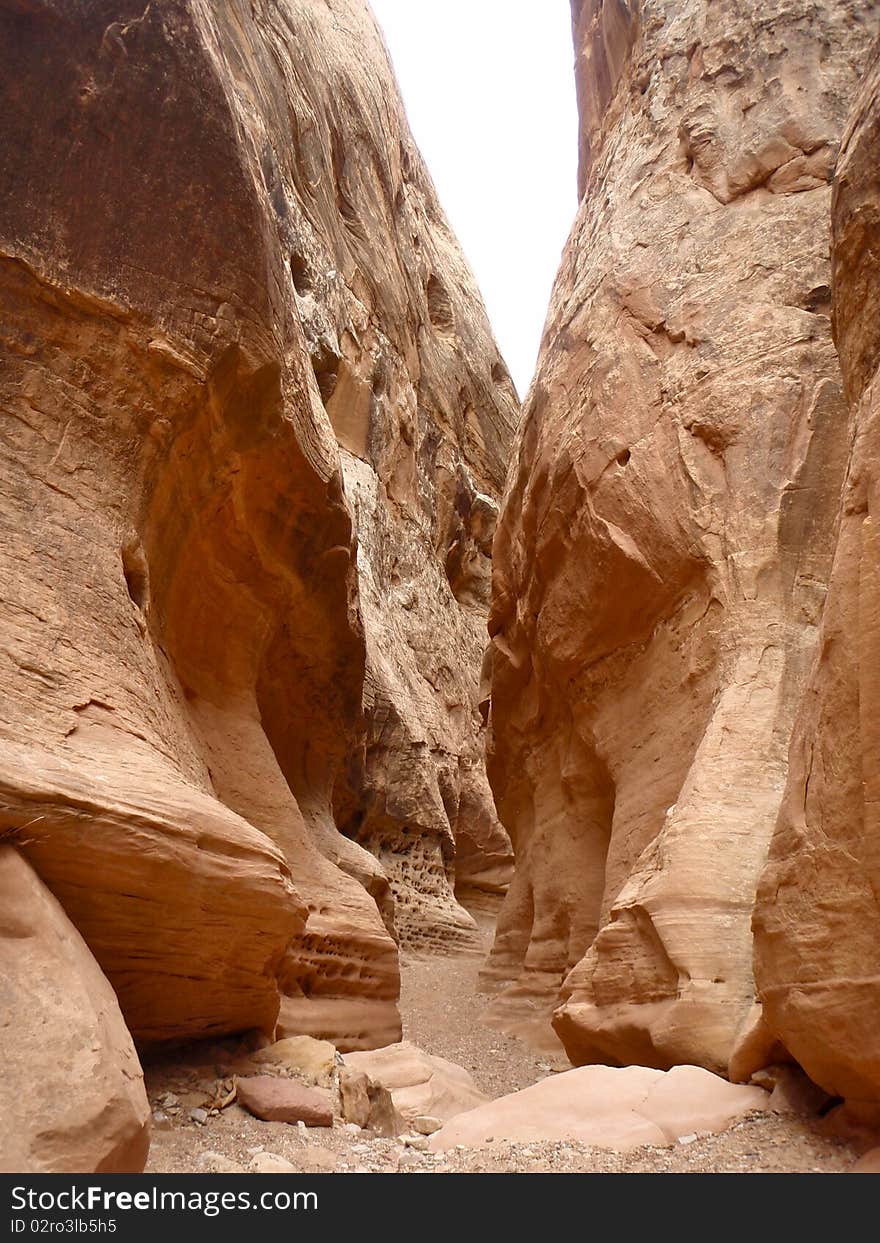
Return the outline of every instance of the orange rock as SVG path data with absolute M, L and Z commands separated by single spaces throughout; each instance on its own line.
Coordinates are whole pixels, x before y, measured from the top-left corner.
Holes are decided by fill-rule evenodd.
M 71 14 L 54 4 L 0 12 L 2 213 L 0 271 L 2 445 L 0 519 L 2 671 L 0 819 L 71 916 L 111 980 L 133 1033 L 142 1042 L 259 1028 L 331 1038 L 342 1048 L 370 1047 L 400 1037 L 394 896 L 415 940 L 471 944 L 474 925 L 453 898 L 454 832 L 463 814 L 493 861 L 505 845 L 482 771 L 478 681 L 492 524 L 516 402 L 476 291 L 406 126 L 384 47 L 366 4 L 286 0 L 267 15 L 241 0 L 210 9 L 188 0 L 136 10 L 121 1 Z
M 874 3 L 833 3 L 667 4 L 642 21 L 637 7 L 583 0 L 574 9 L 582 122 L 582 200 L 554 290 L 536 376 L 523 416 L 494 548 L 490 780 L 518 860 L 486 975 L 496 1021 L 547 1037 L 549 1017 L 574 1062 L 695 1063 L 723 1072 L 754 1002 L 750 924 L 756 886 L 780 803 L 793 721 L 816 642 L 847 455 L 846 415 L 828 317 L 830 277 L 827 250 L 830 164 L 879 13 Z
M 148 1152 L 150 1112 L 139 1061 L 110 985 L 60 906 L 24 859 L 9 845 L 0 845 L 0 962 L 2 966 L 3 1016 L 0 1025 L 0 1059 L 4 1068 L 0 1083 L 0 1171 L 7 1173 L 138 1173 L 143 1169 Z
M 834 329 L 852 418 L 840 440 L 852 448 L 842 504 L 838 539 L 816 661 L 795 729 L 789 778 L 755 912 L 755 970 L 767 1025 L 814 1081 L 850 1103 L 880 1104 L 880 1045 L 877 1038 L 877 1014 L 880 1003 L 880 788 L 876 763 L 880 741 L 880 688 L 877 671 L 880 654 L 880 493 L 880 305 L 877 254 L 880 243 L 880 66 L 876 50 L 842 144 L 836 175 L 833 207 Z

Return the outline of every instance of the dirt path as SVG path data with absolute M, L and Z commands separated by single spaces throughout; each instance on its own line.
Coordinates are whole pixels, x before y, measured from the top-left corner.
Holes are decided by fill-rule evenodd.
M 627 1154 L 612 1153 L 574 1143 L 510 1144 L 502 1140 L 480 1149 L 428 1154 L 404 1146 L 400 1141 L 374 1138 L 357 1128 L 337 1121 L 331 1129 L 312 1129 L 258 1121 L 235 1104 L 200 1125 L 189 1114 L 214 1095 L 219 1068 L 214 1062 L 216 1052 L 197 1047 L 186 1056 L 144 1068 L 151 1102 L 169 1117 L 168 1128 L 155 1130 L 148 1168 L 151 1172 L 244 1172 L 268 1163 L 302 1172 L 681 1172 L 845 1172 L 857 1160 L 859 1149 L 822 1135 L 810 1121 L 789 1116 L 754 1115 L 724 1133 L 665 1148 L 643 1148 Z M 522 1088 L 553 1072 L 552 1059 L 479 1022 L 485 1000 L 476 990 L 481 957 L 403 958 L 401 1004 L 405 1038 L 468 1069 L 483 1092 L 496 1096 Z M 475 911 L 486 943 L 492 930 L 491 915 Z
M 482 951 L 479 955 L 452 957 L 403 957 L 401 963 L 401 991 L 400 1006 L 405 1038 L 431 1053 L 444 1057 L 470 1071 L 478 1087 L 489 1096 L 496 1097 L 528 1086 L 557 1069 L 565 1069 L 568 1064 L 563 1055 L 556 1058 L 530 1050 L 523 1042 L 485 1025 L 480 1019 L 487 1000 L 478 990 L 478 974 L 491 944 L 496 911 L 483 906 L 472 910 L 481 932 Z

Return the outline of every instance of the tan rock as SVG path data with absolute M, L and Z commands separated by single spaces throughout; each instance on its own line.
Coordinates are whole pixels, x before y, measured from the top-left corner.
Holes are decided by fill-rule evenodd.
M 227 1157 L 223 1154 L 208 1150 L 197 1155 L 196 1162 L 200 1169 L 209 1173 L 234 1174 L 246 1173 L 245 1168 L 239 1163 Z
M 344 1065 L 339 1072 L 340 1103 L 343 1118 L 363 1129 L 368 1129 L 378 1135 L 386 1137 L 395 1137 L 405 1129 L 406 1123 L 395 1107 L 391 1092 L 380 1083 L 375 1082 L 364 1072 Z
M 809 1076 L 829 1092 L 849 1101 L 880 1104 L 880 1045 L 877 1038 L 877 1015 L 880 1004 L 880 833 L 877 756 L 880 745 L 877 668 L 880 657 L 880 543 L 877 532 L 880 498 L 880 306 L 878 295 L 880 231 L 880 65 L 875 51 L 842 145 L 836 174 L 832 219 L 834 330 L 852 417 L 840 440 L 852 449 L 842 502 L 838 539 L 816 661 L 795 729 L 788 783 L 755 910 L 755 972 L 767 1025 Z
M 400 1037 L 393 890 L 408 925 L 439 945 L 471 944 L 474 928 L 452 897 L 455 828 L 462 815 L 496 861 L 504 842 L 482 772 L 477 684 L 493 515 L 516 401 L 475 288 L 408 131 L 383 43 L 362 0 L 281 0 L 268 11 L 240 0 L 217 6 L 179 0 L 134 14 L 122 1 L 59 18 L 54 4 L 0 13 L 0 301 L 4 427 L 0 513 L 2 672 L 0 818 L 69 913 L 116 989 L 130 1029 L 144 1042 L 274 1027 L 282 998 L 280 1035 L 308 1034 L 356 1049 Z
M 298 1166 L 298 1172 L 328 1173 L 333 1172 L 337 1169 L 339 1158 L 337 1153 L 325 1147 L 309 1143 L 297 1156 Z
M 647 11 L 605 0 L 580 0 L 574 6 L 582 123 L 582 200 L 553 294 L 537 372 L 520 426 L 493 554 L 490 781 L 518 858 L 486 976 L 495 1019 L 518 1030 L 547 1032 L 548 1017 L 575 1062 L 693 1063 L 724 1072 L 754 1002 L 750 924 L 756 886 L 781 799 L 794 716 L 816 642 L 848 449 L 845 410 L 830 329 L 827 231 L 830 167 L 879 11 L 869 0 L 711 4 L 703 0 L 666 0 Z
M 429 1054 L 410 1042 L 405 1041 L 371 1051 L 345 1054 L 344 1059 L 348 1068 L 365 1073 L 374 1081 L 390 1091 L 394 1106 L 408 1123 L 412 1124 L 416 1118 L 426 1116 L 435 1117 L 445 1121 L 459 1113 L 473 1108 L 487 1099 L 477 1088 L 468 1072 L 461 1067 L 440 1057 Z
M 371 1082 L 368 1076 L 363 1072 L 354 1070 L 344 1065 L 339 1072 L 339 1084 L 341 1111 L 343 1118 L 361 1128 L 367 1127 L 370 1115 L 370 1102 L 369 1089 Z
M 880 1148 L 873 1148 L 867 1152 L 855 1162 L 850 1171 L 852 1173 L 867 1173 L 876 1174 L 880 1173 Z
M 832 1098 L 820 1087 L 811 1081 L 798 1066 L 770 1067 L 774 1082 L 771 1087 L 770 1083 L 765 1083 L 760 1072 L 753 1077 L 756 1085 L 772 1089 L 768 1107 L 772 1112 L 805 1116 L 814 1116 L 819 1114 L 829 1103 Z
M 727 1075 L 732 1082 L 745 1083 L 750 1081 L 754 1073 L 764 1068 L 788 1060 L 788 1054 L 765 1023 L 761 1004 L 756 1002 L 738 1031 L 728 1064 Z
M 369 1080 L 368 1091 L 370 1106 L 366 1128 L 381 1137 L 390 1138 L 398 1136 L 405 1130 L 406 1123 L 401 1114 L 397 1109 L 391 1091 L 382 1084 Z
M 443 1124 L 438 1118 L 427 1116 L 418 1116 L 412 1119 L 412 1125 L 415 1132 L 422 1135 L 429 1136 L 440 1130 Z
M 336 1047 L 327 1041 L 320 1041 L 308 1036 L 292 1036 L 276 1042 L 250 1055 L 249 1061 L 259 1066 L 263 1064 L 281 1067 L 301 1075 L 317 1084 L 330 1086 L 334 1078 L 337 1062 Z
M 254 1155 L 250 1164 L 251 1172 L 259 1174 L 287 1174 L 299 1172 L 296 1166 L 285 1158 L 272 1152 L 264 1151 Z
M 0 844 L 0 992 L 2 999 L 0 1030 L 0 1119 L 0 1171 L 7 1173 L 139 1173 L 143 1168 L 148 1154 L 150 1111 L 138 1058 L 112 990 L 83 941 L 60 906 L 16 850 Z
M 678 1066 L 667 1072 L 635 1066 L 624 1068 L 590 1066 L 558 1074 L 516 1093 L 489 1102 L 446 1123 L 429 1141 L 430 1151 L 445 1151 L 459 1144 L 469 1147 L 481 1146 L 494 1138 L 521 1142 L 574 1141 L 622 1152 L 644 1145 L 666 1146 L 687 1135 L 721 1132 L 750 1111 L 764 1109 L 769 1095 L 760 1088 L 735 1086 L 699 1067 Z
M 243 1078 L 237 1081 L 237 1102 L 256 1117 L 264 1121 L 291 1123 L 304 1122 L 307 1126 L 332 1127 L 333 1117 L 332 1102 L 329 1093 L 321 1089 L 305 1087 L 297 1082 L 280 1077 L 263 1075 Z

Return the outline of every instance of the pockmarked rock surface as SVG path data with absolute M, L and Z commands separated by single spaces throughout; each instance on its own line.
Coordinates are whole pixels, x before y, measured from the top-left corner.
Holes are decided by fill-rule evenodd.
M 880 537 L 880 207 L 880 50 L 876 48 L 844 138 L 836 172 L 832 217 L 834 332 L 851 413 L 850 425 L 840 438 L 852 448 L 840 515 L 840 526 L 818 652 L 795 729 L 789 777 L 755 911 L 755 970 L 766 1026 L 814 1080 L 830 1093 L 869 1108 L 880 1121 L 880 1055 L 876 1019 L 880 997 L 880 794 L 877 760 L 880 743 Z
M 364 1072 L 371 1080 L 390 1090 L 394 1106 L 401 1116 L 412 1125 L 417 1118 L 434 1118 L 445 1121 L 463 1112 L 471 1110 L 489 1099 L 476 1086 L 468 1071 L 444 1058 L 427 1053 L 407 1040 L 387 1047 L 364 1052 L 344 1054 L 345 1065 L 355 1071 Z
M 515 1030 L 550 1036 L 549 1018 L 573 1061 L 664 1066 L 691 1062 L 724 1073 L 754 1003 L 750 914 L 784 787 L 793 720 L 816 644 L 848 451 L 845 404 L 830 327 L 829 185 L 838 145 L 879 14 L 870 0 L 731 2 L 665 0 L 647 5 L 575 0 L 573 7 L 581 122 L 581 204 L 555 286 L 537 370 L 520 428 L 493 553 L 490 777 L 501 818 L 514 842 L 518 862 L 486 974 L 495 1020 Z
M 77 931 L 28 863 L 12 847 L 0 844 L 0 1051 L 4 1073 L 0 1077 L 0 1173 L 139 1173 L 148 1155 L 150 1111 L 139 1061 L 112 989 Z
M 637 1066 L 618 1068 L 591 1065 L 553 1076 L 521 1091 L 497 1099 L 453 1119 L 429 1139 L 430 1151 L 443 1151 L 461 1144 L 474 1147 L 499 1139 L 527 1143 L 554 1140 L 578 1141 L 600 1148 L 626 1152 L 645 1145 L 667 1146 L 682 1138 L 720 1132 L 751 1111 L 765 1109 L 769 1094 L 759 1088 L 734 1085 L 700 1067 L 678 1065 L 668 1072 Z
M 453 833 L 472 834 L 469 871 L 493 884 L 510 851 L 481 768 L 477 684 L 492 523 L 515 399 L 476 291 L 406 126 L 386 53 L 368 8 L 360 0 L 141 4 L 131 0 L 0 2 L 2 411 L 0 821 L 65 908 L 111 981 L 130 1029 L 141 1043 L 258 1028 L 311 1034 L 350 1048 L 388 1043 L 400 1035 L 394 893 L 399 933 L 451 945 L 469 941 L 471 922 L 452 897 Z

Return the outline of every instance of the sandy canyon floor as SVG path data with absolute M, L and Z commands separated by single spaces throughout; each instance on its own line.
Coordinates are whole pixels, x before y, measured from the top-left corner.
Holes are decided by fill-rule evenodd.
M 350 1124 L 336 1122 L 331 1130 L 259 1121 L 235 1103 L 201 1124 L 192 1120 L 189 1112 L 216 1094 L 217 1072 L 209 1049 L 194 1048 L 145 1066 L 148 1094 L 155 1110 L 170 1097 L 177 1103 L 168 1112 L 170 1126 L 154 1131 L 147 1173 L 270 1171 L 275 1161 L 287 1173 L 287 1163 L 301 1173 L 533 1173 L 840 1173 L 850 1170 L 862 1149 L 822 1134 L 817 1123 L 790 1115 L 754 1114 L 725 1132 L 667 1148 L 644 1147 L 623 1155 L 571 1142 L 516 1144 L 499 1139 L 483 1148 L 432 1154 L 405 1146 L 400 1140 L 375 1137 Z M 494 1097 L 515 1091 L 568 1066 L 566 1060 L 534 1052 L 521 1042 L 479 1022 L 486 999 L 478 990 L 478 976 L 483 957 L 405 957 L 402 962 L 401 1008 L 405 1038 L 468 1069 L 481 1090 Z M 475 911 L 487 947 L 492 933 L 492 917 L 485 911 Z

